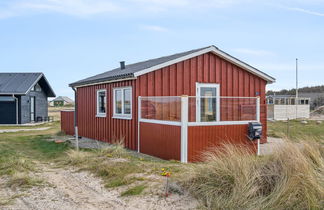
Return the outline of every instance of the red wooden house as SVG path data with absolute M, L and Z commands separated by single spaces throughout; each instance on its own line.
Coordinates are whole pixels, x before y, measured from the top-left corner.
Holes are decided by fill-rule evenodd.
M 222 51 L 214 46 L 207 47 L 141 62 L 127 65 L 122 61 L 119 68 L 69 84 L 76 92 L 76 124 L 79 136 L 111 143 L 122 138 L 126 148 L 166 159 L 173 159 L 185 162 L 198 160 L 200 153 L 212 146 L 218 145 L 227 141 L 255 146 L 247 137 L 248 130 L 246 125 L 250 122 L 261 122 L 263 126 L 263 136 L 261 142 L 266 142 L 267 114 L 265 94 L 266 85 L 276 80 L 272 77 Z M 62 129 L 69 134 L 73 134 L 73 112 L 62 112 Z

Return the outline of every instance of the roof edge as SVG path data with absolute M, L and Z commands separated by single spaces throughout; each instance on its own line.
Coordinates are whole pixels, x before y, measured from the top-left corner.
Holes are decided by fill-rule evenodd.
M 91 81 L 85 82 L 81 82 L 83 81 L 71 83 L 68 86 L 73 88 L 76 87 L 91 86 L 91 85 L 107 83 L 118 82 L 118 81 L 136 79 L 137 77 L 159 69 L 181 62 L 206 53 L 211 52 L 220 57 L 234 64 L 263 79 L 268 82 L 266 84 L 273 84 L 276 80 L 275 78 L 240 60 L 232 56 L 213 45 L 202 49 L 198 51 L 181 57 L 150 67 L 128 75 L 118 76 L 114 78 L 109 78 L 99 79 Z
M 220 50 L 216 47 L 212 45 L 212 46 L 209 47 L 182 57 L 151 67 L 134 73 L 134 76 L 138 77 L 139 76 L 165 67 L 197 56 L 210 52 L 212 52 L 228 61 L 237 65 L 253 74 L 262 78 L 267 81 L 268 84 L 275 82 L 275 78 L 274 78 L 267 74 L 259 70 L 240 60 Z

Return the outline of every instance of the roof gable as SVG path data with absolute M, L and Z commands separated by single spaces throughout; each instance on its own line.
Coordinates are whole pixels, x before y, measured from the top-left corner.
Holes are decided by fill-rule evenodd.
M 203 54 L 211 52 L 224 59 L 236 65 L 265 80 L 269 83 L 275 82 L 274 78 L 259 70 L 236 58 L 228 54 L 214 46 L 207 47 L 201 48 L 168 56 L 167 56 L 149 60 L 137 63 L 126 65 L 126 68 L 122 70 L 118 68 L 78 81 L 69 85 L 72 87 L 85 86 L 90 85 L 96 83 L 103 83 L 111 81 L 114 82 L 123 79 L 130 79 L 135 78 L 142 75 L 162 68 Z
M 66 96 L 58 96 L 58 97 L 52 100 L 53 101 L 64 101 L 68 103 L 73 103 L 74 101 L 68 97 Z
M 48 97 L 55 97 L 55 94 L 45 77 L 43 73 L 0 73 L 0 94 L 3 95 L 24 95 L 28 93 L 32 88 L 32 87 L 38 83 L 40 84 L 40 85 L 44 90 Z

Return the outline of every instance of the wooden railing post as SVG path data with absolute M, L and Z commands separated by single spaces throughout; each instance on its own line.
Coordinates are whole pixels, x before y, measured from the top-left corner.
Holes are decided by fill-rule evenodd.
M 260 121 L 260 97 L 257 97 L 256 100 L 256 119 L 259 123 Z
M 183 95 L 182 97 L 181 95 L 181 162 L 186 163 L 188 162 L 188 96 Z

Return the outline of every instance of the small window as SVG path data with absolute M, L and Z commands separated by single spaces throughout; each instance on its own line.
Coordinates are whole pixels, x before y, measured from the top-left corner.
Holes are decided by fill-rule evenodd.
M 106 115 L 106 90 L 97 90 L 97 116 L 100 117 L 105 117 Z
M 34 88 L 36 90 L 34 91 L 41 92 L 42 91 L 41 86 L 37 83 Z
M 309 100 L 307 98 L 305 101 L 306 106 L 307 105 L 309 104 Z
M 112 91 L 114 91 L 113 95 L 114 94 L 114 118 L 131 119 L 132 109 L 132 88 L 130 87 L 124 87 L 122 88 L 116 88 Z

